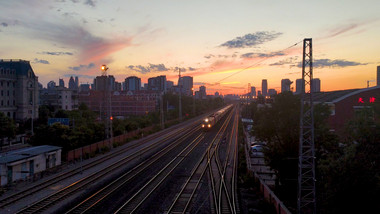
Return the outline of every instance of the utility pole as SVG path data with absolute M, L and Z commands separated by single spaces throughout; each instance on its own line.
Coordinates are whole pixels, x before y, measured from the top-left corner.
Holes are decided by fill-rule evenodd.
M 161 129 L 164 129 L 165 128 L 164 123 L 164 116 L 163 101 L 163 93 L 165 92 L 161 92 L 160 101 L 160 114 L 161 118 L 160 116 L 161 120 Z
M 182 106 L 181 97 L 182 89 L 181 85 L 182 87 L 181 80 L 181 73 L 180 68 L 178 68 L 179 74 L 179 79 L 178 83 L 179 89 L 179 119 L 181 123 L 182 121 Z
M 313 84 L 312 47 L 312 38 L 304 39 L 303 48 L 302 75 L 302 81 L 303 81 L 301 93 L 300 131 L 299 146 L 298 180 L 298 189 L 297 212 L 299 214 L 316 214 L 316 199 L 315 176 L 315 160 L 314 137 L 314 127 L 313 104 L 313 92 L 312 88 Z M 308 91 L 304 92 L 306 88 Z

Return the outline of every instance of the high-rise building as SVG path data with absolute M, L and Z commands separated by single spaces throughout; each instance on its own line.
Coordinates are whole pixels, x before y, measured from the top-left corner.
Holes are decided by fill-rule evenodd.
M 60 78 L 59 81 L 59 87 L 65 87 L 64 82 L 64 80 Z
M 193 77 L 189 76 L 182 76 L 178 81 L 178 85 L 184 95 L 192 96 L 193 84 Z
M 125 79 L 125 90 L 128 91 L 137 91 L 141 89 L 141 78 L 139 78 L 135 76 L 130 76 Z
M 252 86 L 251 89 L 251 97 L 255 97 L 256 95 L 256 87 Z
M 293 82 L 288 79 L 282 79 L 281 82 L 281 91 L 282 93 L 287 91 L 291 91 L 291 88 L 290 87 Z
M 167 81 L 166 83 L 166 87 L 168 88 L 165 88 L 169 91 L 172 90 L 173 86 L 174 86 L 174 82 L 172 81 Z
M 321 90 L 320 91 L 321 86 L 321 82 L 319 78 L 315 78 L 313 79 L 312 80 L 312 85 L 313 85 L 311 90 L 313 91 L 311 92 L 320 92 Z
M 79 80 L 78 76 L 75 76 L 75 89 L 78 90 L 79 88 Z
M 377 86 L 380 86 L 380 66 L 377 66 Z
M 105 91 L 107 88 L 108 86 L 108 90 L 115 90 L 115 78 L 111 75 L 107 76 L 97 76 L 94 80 L 94 88 L 93 86 L 92 90 L 101 91 Z
M 157 91 L 166 92 L 166 76 L 164 75 L 160 75 L 162 76 L 153 77 L 148 79 L 148 90 L 152 90 Z
M 47 84 L 47 88 L 50 89 L 52 89 L 56 87 L 56 83 L 53 81 L 49 81 Z
M 38 118 L 39 97 L 38 82 L 38 78 L 35 74 L 31 66 L 29 61 L 21 60 L 0 60 L 0 112 L 2 112 L 8 117 L 19 121 L 23 121 L 30 118 Z
M 266 79 L 263 79 L 262 82 L 262 90 L 261 91 L 263 96 L 267 96 L 268 94 L 268 84 Z
M 206 89 L 206 87 L 204 86 L 200 86 L 199 89 L 199 97 L 200 99 L 204 99 L 207 98 Z
M 74 90 L 75 90 L 75 81 L 72 75 L 69 80 L 68 87 L 69 89 Z
M 303 83 L 302 79 L 297 79 L 296 82 L 296 89 L 295 94 L 301 94 L 302 92 L 302 88 L 304 88 L 304 81 Z

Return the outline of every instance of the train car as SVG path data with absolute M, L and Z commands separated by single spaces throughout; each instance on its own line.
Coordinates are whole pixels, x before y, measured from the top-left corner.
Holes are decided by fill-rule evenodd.
M 225 114 L 233 105 L 231 104 L 221 109 L 214 113 L 202 120 L 201 127 L 202 129 L 206 131 L 211 129 Z

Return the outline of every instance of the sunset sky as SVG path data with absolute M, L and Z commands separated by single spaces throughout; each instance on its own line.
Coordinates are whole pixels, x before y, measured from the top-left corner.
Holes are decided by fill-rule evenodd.
M 117 81 L 122 82 L 127 76 L 139 76 L 145 83 L 149 77 L 164 75 L 176 84 L 178 77 L 178 68 L 182 69 L 182 75 L 193 76 L 196 91 L 201 84 L 206 86 L 209 95 L 218 91 L 222 94 L 247 93 L 248 82 L 261 91 L 261 79 L 267 79 L 269 87 L 280 91 L 281 79 L 295 80 L 301 78 L 302 42 L 304 38 L 313 38 L 314 78 L 321 78 L 321 90 L 326 91 L 366 87 L 369 80 L 371 86 L 375 86 L 376 68 L 380 63 L 380 0 L 347 0 L 343 1 L 327 0 L 313 1 L 297 0 L 235 0 L 102 0 L 9 0 L 0 2 L 0 58 L 29 60 L 39 80 L 45 86 L 51 80 L 65 79 L 66 87 L 70 76 L 79 76 L 80 83 L 92 83 L 95 76 L 100 75 L 100 66 L 105 63 L 109 68 L 108 73 L 115 76 Z

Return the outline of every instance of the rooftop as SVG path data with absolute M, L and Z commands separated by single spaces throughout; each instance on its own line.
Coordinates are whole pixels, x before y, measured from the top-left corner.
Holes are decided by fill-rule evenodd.
M 313 101 L 316 102 L 320 102 L 322 103 L 327 102 L 331 102 L 333 103 L 338 102 L 348 97 L 362 92 L 378 89 L 380 89 L 380 86 L 376 86 L 372 87 L 359 89 L 352 89 L 335 91 L 325 92 L 314 92 L 313 95 Z
M 54 146 L 48 145 L 40 145 L 42 146 L 30 147 L 29 147 L 17 150 L 14 150 L 6 153 L 0 154 L 0 164 L 10 163 L 35 156 L 45 153 L 55 151 L 61 149 L 61 147 Z

